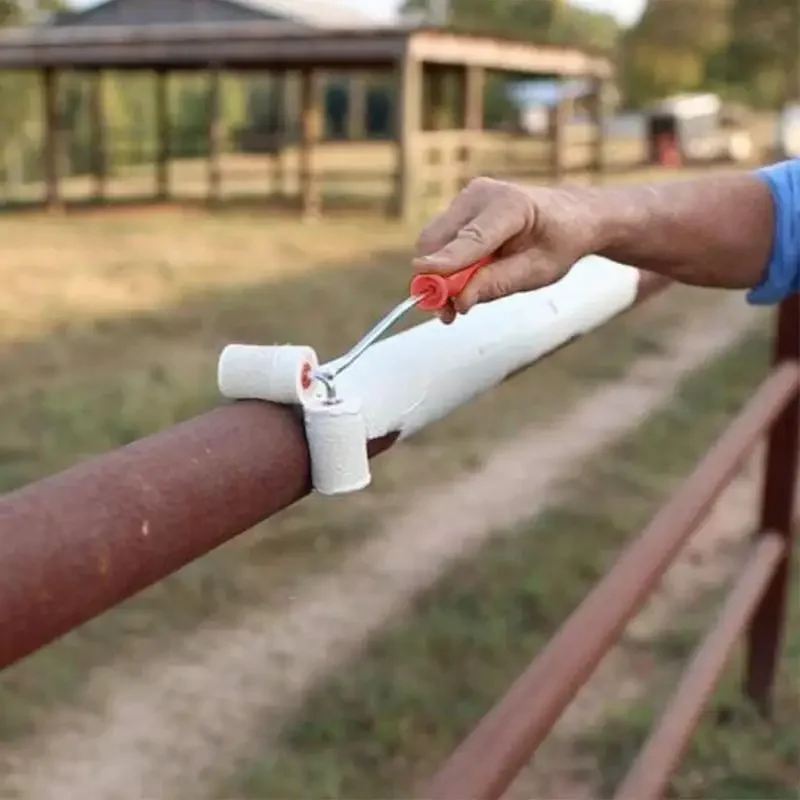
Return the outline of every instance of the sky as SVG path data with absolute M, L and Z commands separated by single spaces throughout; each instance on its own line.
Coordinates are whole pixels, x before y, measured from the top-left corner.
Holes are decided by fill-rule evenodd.
M 635 21 L 641 13 L 646 0 L 573 0 L 574 4 L 590 9 L 610 12 L 623 22 L 627 24 Z M 385 19 L 391 16 L 400 3 L 395 0 L 339 0 L 344 4 Z
M 636 20 L 644 7 L 645 0 L 571 0 L 577 5 L 590 9 L 606 11 L 613 14 L 624 23 L 630 23 Z M 338 0 L 344 5 L 348 5 L 384 20 L 391 18 L 400 4 L 400 0 Z M 80 7 L 93 5 L 99 0 L 73 0 L 73 6 Z

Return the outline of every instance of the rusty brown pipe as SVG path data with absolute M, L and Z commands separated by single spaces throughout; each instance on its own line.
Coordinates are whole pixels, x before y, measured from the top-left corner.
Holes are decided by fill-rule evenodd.
M 78 464 L 54 476 L 0 497 L 0 666 L 7 666 L 175 571 L 300 499 L 310 491 L 309 456 L 300 419 L 291 409 L 267 403 L 242 402 L 220 408 L 115 451 Z M 371 454 L 379 452 L 391 443 L 391 438 L 371 443 Z

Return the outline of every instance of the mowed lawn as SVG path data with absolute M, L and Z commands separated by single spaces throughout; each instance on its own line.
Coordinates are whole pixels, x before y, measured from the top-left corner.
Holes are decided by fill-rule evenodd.
M 155 210 L 82 216 L 0 216 L 0 363 L 4 380 L 0 392 L 0 490 L 7 491 L 65 467 L 83 457 L 117 447 L 218 404 L 216 365 L 219 350 L 230 341 L 311 343 L 324 359 L 345 350 L 376 318 L 405 295 L 414 230 L 372 219 L 328 222 L 308 226 L 255 213 L 224 213 L 214 216 L 186 210 Z M 401 506 L 411 493 L 479 466 L 491 448 L 526 424 L 545 424 L 592 388 L 617 379 L 637 356 L 657 350 L 663 337 L 716 300 L 707 293 L 676 289 L 567 349 L 457 413 L 381 459 L 371 491 L 341 500 L 312 499 L 254 530 L 0 675 L 0 739 L 10 740 L 31 732 L 42 710 L 75 697 L 92 669 L 116 659 L 148 658 L 164 641 L 213 617 L 221 625 L 245 605 L 278 602 L 299 579 L 333 567 L 343 553 L 375 532 L 380 518 Z

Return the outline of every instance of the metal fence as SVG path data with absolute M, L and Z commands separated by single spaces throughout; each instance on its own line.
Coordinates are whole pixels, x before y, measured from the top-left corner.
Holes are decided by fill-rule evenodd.
M 292 408 L 261 402 L 243 402 L 227 405 L 111 453 L 82 462 L 61 473 L 0 497 L 0 558 L 5 578 L 0 583 L 0 669 L 17 661 L 302 498 L 310 491 L 309 453 L 301 422 Z M 661 795 L 734 646 L 746 630 L 748 657 L 745 691 L 768 712 L 786 609 L 800 440 L 800 295 L 784 302 L 778 315 L 775 367 L 744 409 L 673 496 L 503 698 L 444 765 L 423 796 L 434 799 L 500 798 L 649 594 L 757 442 L 767 434 L 769 441 L 761 523 L 751 556 L 710 633 L 697 650 L 675 694 L 619 792 L 618 798 L 641 800 Z M 663 287 L 663 282 L 644 274 L 639 287 L 638 302 Z M 395 435 L 369 442 L 371 457 L 393 445 Z
M 800 294 L 784 303 L 778 313 L 774 368 L 747 404 L 690 475 L 563 626 L 525 672 L 443 766 L 424 795 L 432 800 L 494 800 L 502 796 L 649 595 L 759 440 L 765 435 L 769 437 L 760 526 L 752 545 L 752 552 L 708 635 L 697 648 L 675 692 L 616 795 L 619 800 L 648 800 L 661 797 L 736 644 L 745 635 L 747 644 L 747 662 L 744 691 L 768 714 L 787 606 L 793 536 L 796 531 L 795 509 L 800 445 Z

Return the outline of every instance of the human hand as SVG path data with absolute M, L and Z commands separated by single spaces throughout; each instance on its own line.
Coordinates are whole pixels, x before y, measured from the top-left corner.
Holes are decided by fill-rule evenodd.
M 562 278 L 575 262 L 592 251 L 598 222 L 590 208 L 589 195 L 566 189 L 539 187 L 527 188 L 487 178 L 474 179 L 447 209 L 424 228 L 417 241 L 417 255 L 412 265 L 415 272 L 436 272 L 447 274 L 468 266 L 487 256 L 493 257 L 492 263 L 478 271 L 458 297 L 438 313 L 444 322 L 451 323 L 458 313 L 465 313 L 476 304 L 493 300 L 514 293 L 543 287 Z

